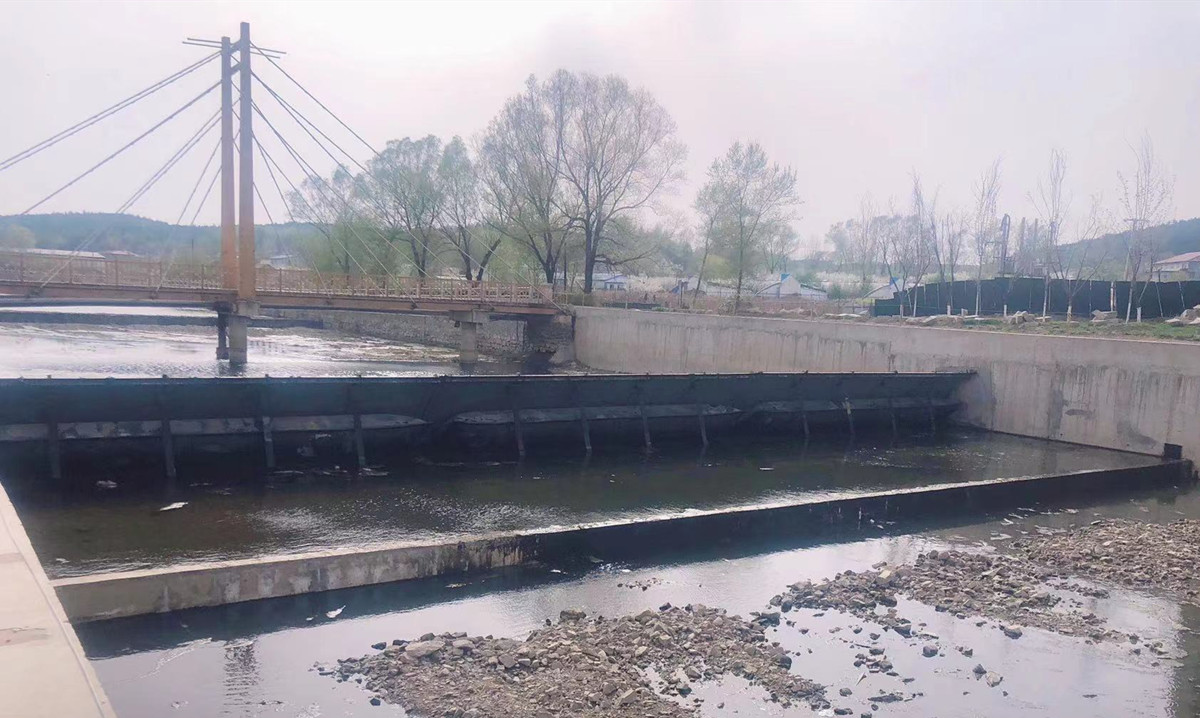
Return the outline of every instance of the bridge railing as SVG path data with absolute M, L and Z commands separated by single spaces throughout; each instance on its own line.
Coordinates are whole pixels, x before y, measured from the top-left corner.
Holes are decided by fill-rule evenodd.
M 550 287 L 521 284 L 436 277 L 399 277 L 383 275 L 340 274 L 320 273 L 305 269 L 258 267 L 256 282 L 258 291 L 262 293 L 297 294 L 319 294 L 335 296 L 361 296 L 387 298 L 458 301 L 476 303 L 548 304 L 552 301 Z
M 256 270 L 256 290 L 264 294 L 347 296 L 448 301 L 489 304 L 549 304 L 553 300 L 549 286 L 434 277 L 421 278 L 323 273 L 305 269 L 261 266 Z M 45 284 L 141 289 L 182 289 L 218 291 L 223 289 L 220 267 L 216 265 L 131 258 L 107 258 L 8 251 L 0 251 L 0 281 L 35 287 Z

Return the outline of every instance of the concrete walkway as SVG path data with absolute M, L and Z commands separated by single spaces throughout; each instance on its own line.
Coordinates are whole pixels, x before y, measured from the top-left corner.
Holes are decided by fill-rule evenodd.
M 0 718 L 70 717 L 75 718 L 114 717 L 114 713 L 38 560 L 6 493 L 0 487 Z

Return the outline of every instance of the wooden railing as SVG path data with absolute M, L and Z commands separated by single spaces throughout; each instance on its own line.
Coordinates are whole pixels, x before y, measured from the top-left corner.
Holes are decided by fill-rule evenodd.
M 474 304 L 551 304 L 551 292 L 548 286 L 459 279 L 330 274 L 303 269 L 288 269 L 260 266 L 256 273 L 256 290 L 262 294 L 352 296 L 414 300 L 456 301 Z M 0 281 L 37 287 L 45 284 L 140 289 L 182 289 L 218 291 L 223 289 L 220 266 L 139 259 L 101 258 L 0 251 Z

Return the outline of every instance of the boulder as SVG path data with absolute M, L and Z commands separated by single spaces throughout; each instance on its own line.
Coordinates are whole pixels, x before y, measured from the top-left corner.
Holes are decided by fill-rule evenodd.
M 445 645 L 443 641 L 439 640 L 429 640 L 410 643 L 405 647 L 405 653 L 414 658 L 420 659 L 429 656 L 443 649 Z

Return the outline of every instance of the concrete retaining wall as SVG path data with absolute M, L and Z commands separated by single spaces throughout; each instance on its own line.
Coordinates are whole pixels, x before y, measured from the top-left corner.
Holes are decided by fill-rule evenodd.
M 326 328 L 353 334 L 454 348 L 459 348 L 460 330 L 451 318 L 443 316 L 373 312 L 357 312 L 328 310 L 268 309 L 263 312 L 274 317 L 314 321 L 319 321 Z M 494 320 L 483 325 L 478 332 L 478 350 L 484 354 L 502 358 L 518 358 L 526 354 L 526 322 L 521 320 Z
M 966 423 L 996 431 L 1150 454 L 1162 454 L 1165 443 L 1180 445 L 1185 458 L 1200 459 L 1200 344 L 1051 336 L 848 322 L 754 318 L 577 308 L 575 350 L 580 363 L 602 370 L 636 373 L 780 371 L 921 371 L 974 370 L 978 377 L 964 386 L 960 397 L 968 404 L 961 417 Z
M 48 580 L 4 490 L 0 487 L 0 716 L 27 718 L 113 718 L 111 707 Z
M 533 560 L 570 561 L 591 555 L 605 560 L 638 559 L 713 545 L 716 541 L 761 538 L 805 539 L 831 532 L 870 530 L 884 522 L 919 522 L 942 516 L 966 521 L 983 513 L 1041 502 L 1068 500 L 1077 506 L 1118 491 L 1185 484 L 1192 477 L 1190 462 L 1171 462 L 1131 468 L 1077 472 L 1058 476 L 992 480 L 869 494 L 848 498 L 787 505 L 737 508 L 655 520 L 586 525 L 572 528 L 474 537 L 465 541 L 437 544 L 405 544 L 365 551 L 349 550 L 62 579 L 53 583 L 69 616 L 77 622 L 240 602 L 517 565 Z

